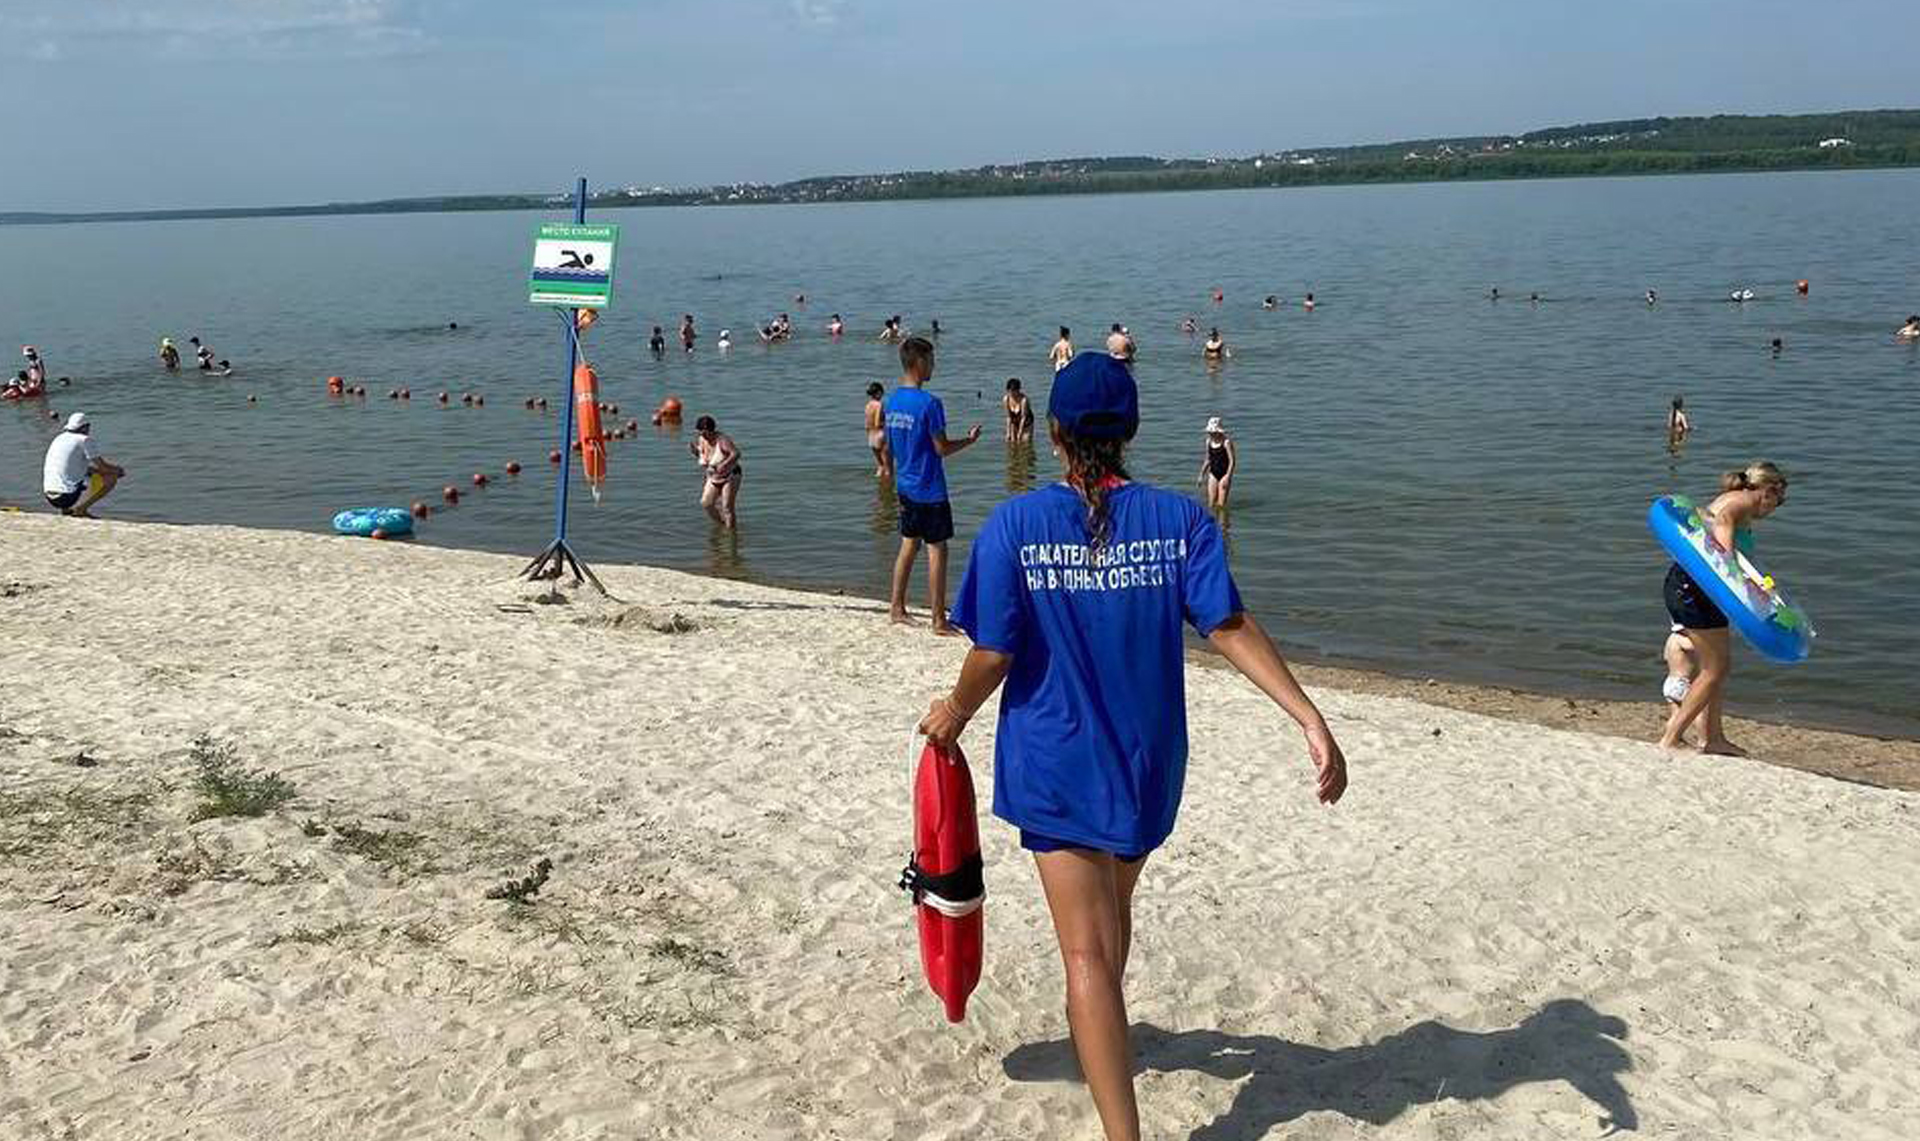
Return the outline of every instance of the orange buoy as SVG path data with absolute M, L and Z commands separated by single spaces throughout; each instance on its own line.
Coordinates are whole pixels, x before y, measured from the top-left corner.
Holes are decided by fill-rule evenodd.
M 517 475 L 521 471 L 521 467 L 517 462 L 509 461 L 505 466 L 506 473 L 510 475 Z
M 583 360 L 576 367 L 573 378 L 578 437 L 576 445 L 582 451 L 583 473 L 596 498 L 606 477 L 607 456 L 605 442 L 608 437 L 601 428 L 597 373 Z
M 414 501 L 411 505 L 410 509 L 411 513 L 414 517 L 423 519 L 429 516 L 430 509 L 424 502 L 418 501 Z

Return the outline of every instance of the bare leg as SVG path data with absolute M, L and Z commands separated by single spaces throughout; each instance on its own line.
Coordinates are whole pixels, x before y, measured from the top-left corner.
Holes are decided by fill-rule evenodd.
M 737 471 L 721 491 L 720 513 L 723 523 L 729 530 L 736 529 L 737 525 L 736 505 L 743 478 Z
M 1122 983 L 1129 934 L 1122 918 L 1120 864 L 1112 855 L 1073 849 L 1036 854 L 1036 863 L 1056 931 L 1066 980 L 1067 1014 L 1075 1049 L 1108 1141 L 1137 1141 L 1140 1135 L 1128 1039 L 1128 1025 Z
M 1699 718 L 1702 730 L 1701 753 L 1742 757 L 1748 755 L 1745 750 L 1729 741 L 1724 733 L 1723 720 L 1724 699 L 1731 668 L 1730 643 L 1727 631 L 1722 630 L 1722 666 L 1720 678 Z
M 1683 747 L 1686 729 L 1714 703 L 1724 685 L 1730 665 L 1729 631 L 1725 628 L 1709 630 L 1686 629 L 1686 634 L 1699 658 L 1699 674 L 1692 682 L 1685 699 L 1672 712 L 1659 742 L 1662 747 L 1673 749 Z M 1710 744 L 1713 738 L 1709 725 L 1703 723 L 1703 732 L 1707 732 Z
M 933 633 L 942 636 L 954 636 L 959 632 L 948 622 L 945 602 L 946 594 L 947 542 L 929 543 L 929 590 L 930 610 Z
M 704 484 L 700 502 L 702 507 L 715 522 L 725 524 L 725 520 L 719 509 L 719 502 L 722 486 L 714 483 L 709 479 Z
M 1221 513 L 1225 514 L 1228 510 L 1231 487 L 1233 476 L 1230 474 L 1217 480 L 1218 496 L 1218 507 Z
M 872 447 L 870 449 L 874 457 L 876 465 L 875 478 L 881 478 L 888 474 L 884 448 Z
M 903 537 L 893 570 L 890 604 L 890 621 L 896 624 L 908 624 L 910 620 L 907 611 L 906 596 L 913 565 L 919 546 L 919 540 Z

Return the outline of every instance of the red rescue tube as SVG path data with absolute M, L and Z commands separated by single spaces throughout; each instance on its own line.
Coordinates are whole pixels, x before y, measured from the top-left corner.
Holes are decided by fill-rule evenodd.
M 599 415 L 598 386 L 597 373 L 583 361 L 576 366 L 573 380 L 577 438 L 583 461 L 583 473 L 590 487 L 597 490 L 606 480 L 607 452 Z
M 978 983 L 982 971 L 984 893 L 973 782 L 964 756 L 957 746 L 948 751 L 930 743 L 923 749 L 914 783 L 914 853 L 900 884 L 913 894 L 923 970 L 931 989 L 942 1001 L 948 1021 L 963 1021 L 967 1002 Z

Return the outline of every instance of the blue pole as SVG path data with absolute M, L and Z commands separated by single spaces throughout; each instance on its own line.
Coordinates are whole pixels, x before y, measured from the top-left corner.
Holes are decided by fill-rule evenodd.
M 560 447 L 561 462 L 556 498 L 556 545 L 564 545 L 567 531 L 571 461 L 571 446 L 574 435 L 573 379 L 578 357 L 578 308 L 569 311 L 569 322 L 567 338 L 568 358 L 563 380 L 563 417 Z M 584 225 L 587 191 L 586 178 L 577 179 L 574 201 L 574 224 Z

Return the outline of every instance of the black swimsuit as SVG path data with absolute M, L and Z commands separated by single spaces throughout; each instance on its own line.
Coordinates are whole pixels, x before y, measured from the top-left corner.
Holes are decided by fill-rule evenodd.
M 1208 442 L 1208 469 L 1211 476 L 1216 479 L 1224 479 L 1227 475 L 1230 468 L 1227 446 L 1224 442 L 1218 445 Z

